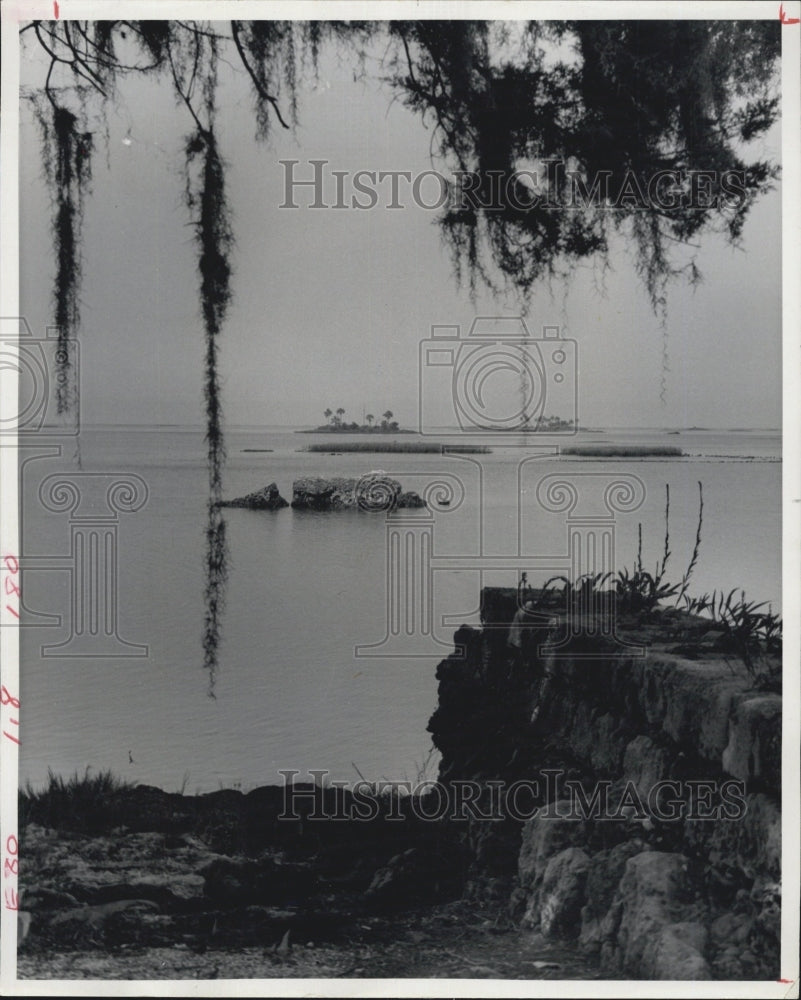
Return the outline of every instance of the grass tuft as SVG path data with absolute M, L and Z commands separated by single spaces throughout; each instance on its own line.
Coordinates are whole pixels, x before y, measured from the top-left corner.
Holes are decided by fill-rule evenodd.
M 116 776 L 109 770 L 91 774 L 89 766 L 82 776 L 76 771 L 71 777 L 65 778 L 48 769 L 48 782 L 44 789 L 36 791 L 29 781 L 19 793 L 20 827 L 32 822 L 48 827 L 73 830 L 78 832 L 97 833 L 113 825 L 112 819 L 114 799 L 122 793 L 130 791 L 134 786 Z
M 333 445 L 329 443 L 323 444 L 319 443 L 311 444 L 300 450 L 315 453 L 329 453 L 333 451 L 344 453 L 404 453 L 413 454 L 417 453 L 444 454 L 450 453 L 467 454 L 488 454 L 492 450 L 486 446 L 476 445 L 444 445 L 434 442 L 364 441 L 357 442 L 344 442 Z

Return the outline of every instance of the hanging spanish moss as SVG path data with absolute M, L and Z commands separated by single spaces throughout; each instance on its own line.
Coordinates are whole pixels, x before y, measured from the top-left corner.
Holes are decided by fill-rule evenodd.
M 233 238 L 225 192 L 224 164 L 220 157 L 212 124 L 208 129 L 199 127 L 189 138 L 185 147 L 186 165 L 186 181 L 185 198 L 195 230 L 200 280 L 200 298 L 205 340 L 204 387 L 208 479 L 209 487 L 206 553 L 205 616 L 203 639 L 204 665 L 209 675 L 209 694 L 214 696 L 227 572 L 227 549 L 225 524 L 219 505 L 222 498 L 222 476 L 225 453 L 222 419 L 218 340 L 231 297 L 231 254 Z M 208 100 L 209 117 L 213 119 L 213 89 Z
M 208 695 L 214 699 L 218 662 L 219 647 L 221 640 L 221 621 L 225 603 L 225 590 L 228 573 L 228 554 L 226 532 L 226 524 L 218 504 L 210 500 L 208 504 L 206 536 L 206 581 L 204 595 L 205 612 L 204 617 L 203 642 L 204 667 L 208 673 L 209 680 Z
M 230 257 L 233 241 L 230 217 L 225 195 L 224 166 L 218 152 L 213 130 L 198 130 L 189 138 L 185 149 L 187 172 L 185 197 L 195 231 L 200 279 L 200 302 L 205 335 L 204 395 L 206 410 L 209 484 L 212 501 L 221 500 L 222 470 L 225 455 L 222 424 L 222 413 L 218 358 L 218 340 L 231 297 L 231 270 Z M 196 173 L 192 169 L 199 159 L 200 167 Z
M 55 391 L 57 412 L 60 416 L 70 412 L 78 400 L 74 365 L 74 344 L 80 324 L 80 305 L 79 294 L 82 271 L 81 234 L 84 215 L 85 196 L 91 180 L 91 158 L 94 147 L 93 135 L 73 112 L 53 101 L 49 103 L 33 102 L 35 117 L 41 133 L 45 176 L 50 190 L 53 207 L 52 231 L 54 248 L 55 272 L 53 291 L 53 319 L 58 331 L 55 358 Z
M 232 232 L 225 198 L 224 169 L 212 131 L 197 131 L 186 145 L 187 180 L 186 202 L 195 223 L 201 306 L 205 338 L 205 351 L 203 384 L 206 418 L 207 467 L 209 488 L 206 557 L 205 615 L 203 641 L 204 665 L 209 675 L 209 694 L 214 694 L 227 570 L 227 551 L 225 525 L 219 506 L 222 496 L 222 477 L 225 454 L 219 374 L 219 339 L 230 298 Z M 199 178 L 193 183 L 191 166 L 200 158 Z
M 695 247 L 693 237 L 716 230 L 736 245 L 753 201 L 771 187 L 779 171 L 765 160 L 745 161 L 741 147 L 776 122 L 775 67 L 779 52 L 779 26 L 768 22 L 704 22 L 671 20 L 644 22 L 597 21 L 504 23 L 479 21 L 392 22 L 391 29 L 399 43 L 389 60 L 392 84 L 432 128 L 432 149 L 467 185 L 445 204 L 439 221 L 452 254 L 458 281 L 467 276 L 472 296 L 479 280 L 497 295 L 511 287 L 527 300 L 537 283 L 569 278 L 581 260 L 609 258 L 612 234 L 620 233 L 628 244 L 665 340 L 666 288 L 680 275 L 697 284 L 699 274 L 695 262 L 675 261 L 671 248 Z M 696 174 L 705 174 L 708 189 L 692 188 Z M 654 194 L 653 178 L 675 179 Z M 727 179 L 736 178 L 737 192 L 727 189 Z

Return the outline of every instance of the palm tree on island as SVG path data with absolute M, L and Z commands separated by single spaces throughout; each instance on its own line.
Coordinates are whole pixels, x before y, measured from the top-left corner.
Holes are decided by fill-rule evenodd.
M 396 421 L 392 419 L 394 415 L 391 410 L 384 411 L 380 426 L 376 421 L 376 417 L 371 413 L 365 415 L 363 424 L 359 424 L 355 421 L 347 423 L 343 420 L 346 410 L 342 407 L 338 407 L 335 412 L 329 407 L 323 412 L 327 422 L 312 430 L 301 431 L 301 433 L 331 432 L 342 433 L 413 433 L 401 429 Z

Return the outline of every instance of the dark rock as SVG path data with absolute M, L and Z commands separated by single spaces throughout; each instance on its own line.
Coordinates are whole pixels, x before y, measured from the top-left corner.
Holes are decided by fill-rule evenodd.
M 400 854 L 392 857 L 386 865 L 377 870 L 367 890 L 367 896 L 374 900 L 389 901 L 387 900 L 399 901 L 416 895 L 418 888 L 416 873 L 417 852 L 413 847 Z
M 746 913 L 740 913 L 726 912 L 712 922 L 710 928 L 713 944 L 724 950 L 731 947 L 739 949 L 744 947 L 748 940 L 750 931 L 754 924 L 754 920 L 752 916 Z
M 623 761 L 623 774 L 627 780 L 632 781 L 638 792 L 647 798 L 649 792 L 657 782 L 664 780 L 669 775 L 671 756 L 667 749 L 658 745 L 646 735 L 639 735 L 626 746 Z
M 280 495 L 277 484 L 273 482 L 260 490 L 229 501 L 220 501 L 219 507 L 238 507 L 259 510 L 277 510 L 289 506 L 288 502 Z
M 141 882 L 139 883 L 128 883 L 106 884 L 95 888 L 89 893 L 87 902 L 91 905 L 95 905 L 125 901 L 149 901 L 155 903 L 163 910 L 172 909 L 182 906 L 184 900 L 165 885 Z
M 754 956 L 759 956 L 757 972 L 760 978 L 771 979 L 779 975 L 781 947 L 781 914 L 782 896 L 780 883 L 760 878 L 755 883 L 749 895 L 755 916 L 748 934 L 749 953 Z
M 317 875 L 311 868 L 300 864 L 280 864 L 269 858 L 254 861 L 238 860 L 220 857 L 214 860 L 200 870 L 205 880 L 204 892 L 207 899 L 220 906 L 239 906 L 258 903 L 294 903 L 307 898 L 317 886 Z
M 126 939 L 139 938 L 142 930 L 147 921 L 159 913 L 159 906 L 151 900 L 141 899 L 128 899 L 92 906 L 86 906 L 67 910 L 54 915 L 49 925 L 48 936 L 57 943 L 75 945 L 96 944 L 103 941 L 118 942 L 122 936 Z M 123 922 L 128 932 L 121 934 Z
M 293 484 L 292 508 L 299 510 L 324 511 L 359 510 L 372 513 L 390 512 L 398 507 L 423 507 L 426 503 L 416 494 L 402 491 L 399 482 L 380 471 L 367 474 L 358 479 L 337 477 L 332 478 L 306 477 L 296 480 Z
M 747 782 L 756 779 L 762 785 L 777 790 L 781 784 L 781 731 L 782 699 L 774 693 L 744 695 L 735 700 L 734 709 L 729 719 L 729 739 L 722 755 L 722 766 L 729 773 Z
M 338 477 L 330 479 L 319 477 L 306 477 L 293 482 L 293 496 L 291 504 L 293 509 L 319 511 L 357 510 L 356 486 L 357 480 Z
M 581 848 L 571 847 L 550 858 L 544 874 L 539 903 L 539 927 L 546 937 L 566 936 L 577 937 L 580 925 L 580 912 L 585 900 L 586 885 L 590 859 Z
M 425 508 L 427 505 L 424 499 L 416 493 L 412 491 L 404 491 L 400 493 L 397 503 L 397 508 Z
M 743 814 L 735 821 L 712 822 L 701 819 L 688 819 L 684 825 L 684 835 L 688 846 L 696 853 L 702 853 L 712 859 L 725 859 L 746 874 L 761 871 L 777 880 L 781 870 L 781 811 L 779 805 L 764 793 L 748 794 L 744 799 Z
M 586 893 L 587 902 L 582 911 L 582 925 L 579 943 L 587 950 L 597 950 L 600 946 L 603 934 L 603 922 L 612 904 L 628 860 L 648 849 L 641 839 L 626 840 L 610 849 L 603 850 L 592 856 L 587 876 Z
M 202 794 L 198 798 L 199 803 L 205 807 L 211 806 L 225 810 L 238 811 L 241 807 L 244 797 L 242 792 L 237 789 L 220 789 L 215 791 Z
M 380 907 L 411 906 L 422 902 L 455 897 L 461 894 L 463 883 L 461 872 L 461 859 L 458 851 L 443 852 L 412 847 L 394 856 L 384 865 L 376 871 L 364 897 L 367 903 Z
M 550 859 L 567 848 L 586 845 L 587 832 L 585 824 L 577 820 L 558 820 L 555 816 L 569 814 L 573 803 L 568 799 L 561 799 L 553 807 L 553 811 L 548 810 L 538 814 L 526 822 L 523 828 L 521 848 L 518 860 L 518 876 L 520 884 L 523 889 L 535 890 L 539 888 Z
M 711 979 L 711 971 L 704 957 L 707 938 L 706 928 L 697 920 L 701 915 L 691 902 L 687 858 L 680 854 L 660 852 L 643 852 L 629 860 L 605 924 L 606 939 L 602 954 L 604 971 L 611 974 L 623 973 L 653 979 L 697 980 Z
M 25 908 L 31 912 L 61 910 L 79 906 L 79 901 L 70 893 L 42 887 L 25 890 L 24 899 Z

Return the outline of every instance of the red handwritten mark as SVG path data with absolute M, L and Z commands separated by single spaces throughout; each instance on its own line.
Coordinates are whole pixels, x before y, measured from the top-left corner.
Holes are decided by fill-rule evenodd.
M 780 6 L 779 16 L 780 22 L 784 25 L 790 25 L 799 24 L 801 19 L 797 18 L 788 18 L 785 12 L 783 2 Z M 783 980 L 777 980 L 780 982 L 790 982 Z
M 19 699 L 13 696 L 4 685 L 0 687 L 0 705 L 7 706 L 18 709 L 20 705 Z M 21 745 L 19 738 L 6 730 L 3 730 L 3 735 L 16 744 Z M 15 718 L 9 718 L 9 723 L 19 727 L 19 721 Z
M 17 559 L 13 554 L 8 554 L 3 557 L 6 572 L 13 576 L 19 574 L 19 564 Z M 4 588 L 6 596 L 15 596 L 18 598 L 22 595 L 19 586 L 12 580 L 10 576 L 6 576 L 4 583 Z M 7 611 L 19 620 L 20 615 L 16 607 L 11 604 L 7 603 L 5 607 Z
M 777 979 L 777 983 L 782 984 L 789 984 L 793 982 L 792 980 L 783 978 L 779 978 L 781 979 Z M 787 22 L 782 22 L 785 23 Z M 792 23 L 794 22 L 789 22 Z
M 54 15 L 55 19 L 59 19 L 59 5 L 57 1 L 58 0 L 54 0 L 54 5 L 53 3 L 54 11 Z
M 4 878 L 13 877 L 18 874 L 18 843 L 17 838 L 14 834 L 10 834 L 6 840 L 5 847 L 6 853 L 11 857 L 4 860 Z M 12 888 L 6 888 L 4 894 L 5 908 L 11 910 L 18 910 L 19 906 L 19 900 L 17 891 Z
M 15 708 L 20 708 L 20 700 L 12 696 L 6 687 L 3 684 L 0 688 L 0 704 L 5 705 L 11 705 Z

